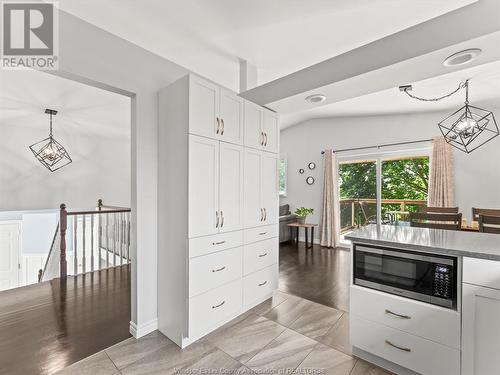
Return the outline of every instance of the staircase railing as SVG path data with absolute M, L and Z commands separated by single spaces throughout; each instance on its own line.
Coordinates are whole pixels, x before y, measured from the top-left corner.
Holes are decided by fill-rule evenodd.
M 39 281 L 45 281 L 58 277 L 65 278 L 69 274 L 75 275 L 130 263 L 130 234 L 131 212 L 130 208 L 104 205 L 100 199 L 96 208 L 92 210 L 78 211 L 68 211 L 65 204 L 60 204 L 59 222 L 44 269 L 39 271 Z

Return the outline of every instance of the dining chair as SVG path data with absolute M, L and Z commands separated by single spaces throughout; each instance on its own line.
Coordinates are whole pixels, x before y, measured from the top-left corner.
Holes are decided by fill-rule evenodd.
M 460 213 L 446 213 L 410 212 L 410 226 L 415 227 L 419 227 L 439 229 L 456 230 L 461 230 L 462 214 Z
M 419 208 L 419 212 L 424 213 L 446 214 L 448 213 L 451 214 L 458 214 L 459 210 L 459 207 L 434 207 L 422 206 Z
M 479 221 L 479 215 L 494 216 L 500 216 L 500 209 L 486 209 L 472 207 L 472 220 L 475 221 Z
M 479 230 L 480 232 L 489 233 L 493 233 L 500 234 L 500 216 L 494 216 L 479 214 L 478 220 L 479 222 Z

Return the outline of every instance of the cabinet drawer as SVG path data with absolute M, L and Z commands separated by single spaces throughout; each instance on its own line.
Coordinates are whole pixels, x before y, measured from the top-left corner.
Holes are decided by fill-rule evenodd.
M 446 309 L 416 301 L 352 285 L 350 298 L 351 304 L 350 311 L 355 314 L 367 320 L 375 322 L 422 337 L 458 349 L 460 348 L 460 314 L 455 311 Z
M 236 231 L 234 232 L 222 233 L 214 235 L 195 238 L 189 239 L 189 257 L 195 257 L 208 254 L 219 251 L 241 246 L 243 243 L 243 231 Z
M 199 294 L 217 287 L 225 283 L 241 278 L 242 274 L 242 247 L 231 249 L 194 258 L 189 260 L 189 296 L 192 297 Z
M 243 274 L 246 275 L 255 272 L 278 262 L 278 253 L 279 241 L 277 237 L 245 245 L 243 251 Z
M 463 257 L 463 282 L 466 283 L 498 289 L 500 289 L 500 261 L 496 261 Z
M 278 265 L 275 264 L 271 266 L 249 275 L 248 275 L 243 278 L 243 302 L 245 308 L 249 308 L 262 301 L 265 297 L 269 295 L 277 288 L 278 282 Z
M 189 336 L 197 338 L 211 331 L 235 316 L 241 312 L 242 308 L 242 284 L 241 279 L 237 280 L 190 299 L 189 302 Z
M 243 237 L 244 239 L 244 244 L 246 244 L 271 238 L 278 237 L 279 232 L 278 231 L 278 227 L 277 223 L 272 225 L 261 226 L 255 228 L 245 229 Z
M 365 320 L 355 315 L 351 314 L 350 320 L 351 328 L 351 341 L 352 345 L 387 360 L 419 373 L 427 375 L 455 375 L 460 374 L 460 351 L 386 326 Z

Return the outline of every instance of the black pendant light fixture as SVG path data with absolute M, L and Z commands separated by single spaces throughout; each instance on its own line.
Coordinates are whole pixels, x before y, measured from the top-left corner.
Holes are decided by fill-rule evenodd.
M 422 101 L 438 101 L 453 95 L 461 89 L 465 87 L 465 105 L 438 123 L 441 132 L 447 143 L 464 152 L 469 153 L 480 147 L 500 134 L 500 132 L 493 113 L 492 112 L 469 104 L 469 80 L 466 81 L 461 83 L 457 89 L 450 93 L 441 97 L 428 99 L 418 97 L 409 93 L 412 88 L 410 85 L 404 86 L 400 86 L 400 90 L 412 98 Z
M 57 114 L 57 110 L 45 109 L 45 113 L 50 116 L 50 128 L 49 137 L 42 140 L 29 146 L 30 149 L 38 160 L 48 169 L 53 172 L 67 165 L 72 162 L 72 160 L 67 151 L 53 136 L 53 117 Z

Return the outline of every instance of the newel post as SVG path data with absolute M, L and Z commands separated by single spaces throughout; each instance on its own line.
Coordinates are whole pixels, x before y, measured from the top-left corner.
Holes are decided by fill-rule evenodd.
M 67 219 L 67 215 L 66 206 L 64 203 L 60 205 L 60 278 L 67 278 L 67 271 L 66 250 L 66 241 Z
M 102 210 L 103 203 L 102 199 L 98 199 L 97 209 L 100 211 Z

